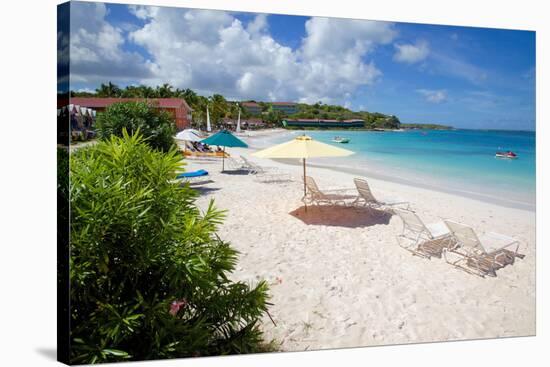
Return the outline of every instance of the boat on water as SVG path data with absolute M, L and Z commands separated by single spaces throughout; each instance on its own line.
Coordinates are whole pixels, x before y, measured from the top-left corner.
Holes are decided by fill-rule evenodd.
M 495 155 L 496 158 L 512 159 L 516 159 L 518 158 L 517 154 L 511 151 L 497 151 Z
M 350 139 L 349 138 L 345 138 L 337 136 L 333 138 L 332 141 L 336 143 L 349 143 L 350 141 Z

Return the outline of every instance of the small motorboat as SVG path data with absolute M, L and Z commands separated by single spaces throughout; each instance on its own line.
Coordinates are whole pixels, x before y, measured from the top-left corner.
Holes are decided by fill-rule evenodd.
M 337 136 L 333 138 L 332 141 L 336 143 L 349 143 L 350 141 L 350 139 L 349 138 L 345 138 Z
M 497 151 L 495 155 L 496 158 L 515 159 L 519 158 L 518 157 L 517 154 L 511 151 Z

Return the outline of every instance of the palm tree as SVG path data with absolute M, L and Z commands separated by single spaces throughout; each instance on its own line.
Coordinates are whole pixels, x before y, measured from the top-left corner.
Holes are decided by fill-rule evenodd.
M 214 94 L 210 99 L 209 108 L 210 106 L 210 116 L 212 123 L 213 121 L 214 126 L 218 126 L 221 122 L 224 117 L 228 117 L 230 114 L 230 108 L 226 100 L 222 95 L 218 94 Z
M 168 83 L 164 83 L 162 86 L 158 87 L 157 88 L 157 93 L 159 98 L 169 98 L 173 97 L 173 90 L 172 92 L 173 87 L 169 84 Z
M 201 96 L 197 96 L 196 101 L 189 101 L 192 109 L 193 109 L 192 114 L 192 119 L 197 125 L 197 127 L 205 126 L 206 118 L 206 107 L 209 101 L 206 97 Z
M 96 88 L 96 92 L 99 97 L 120 97 L 122 92 L 120 88 L 115 84 L 114 84 L 109 81 L 108 84 L 103 84 L 103 82 L 97 90 Z

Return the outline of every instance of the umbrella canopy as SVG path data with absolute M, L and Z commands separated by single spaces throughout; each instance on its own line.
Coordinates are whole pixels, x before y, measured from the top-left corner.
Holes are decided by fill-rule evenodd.
M 342 157 L 354 154 L 354 152 L 349 150 L 337 147 L 316 141 L 310 137 L 305 135 L 301 135 L 288 142 L 276 145 L 254 153 L 252 155 L 256 157 L 265 158 L 297 158 L 302 159 L 303 163 L 304 189 L 304 197 L 306 194 L 306 165 L 305 163 L 307 158 L 318 157 Z
M 181 140 L 194 142 L 198 142 L 202 140 L 202 138 L 193 132 L 189 130 L 183 130 L 176 135 L 176 139 Z
M 227 130 L 221 130 L 215 134 L 205 139 L 201 140 L 204 143 L 210 145 L 214 145 L 226 147 L 243 147 L 245 148 L 249 146 L 244 142 L 232 134 Z
M 224 153 L 222 157 L 222 172 L 224 168 L 225 147 L 242 147 L 247 148 L 248 146 L 247 144 L 226 130 L 222 130 L 207 138 L 202 140 L 202 143 L 210 145 L 224 146 Z
M 354 152 L 327 144 L 316 141 L 310 137 L 305 135 L 301 135 L 288 142 L 277 145 L 257 152 L 252 154 L 254 156 L 264 158 L 294 158 L 305 159 L 315 157 L 339 157 L 348 156 L 355 153 Z

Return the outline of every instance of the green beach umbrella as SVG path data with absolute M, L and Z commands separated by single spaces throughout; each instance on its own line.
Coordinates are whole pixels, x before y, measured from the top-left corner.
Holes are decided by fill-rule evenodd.
M 217 133 L 201 141 L 202 143 L 210 145 L 215 145 L 224 147 L 223 151 L 222 162 L 222 172 L 224 171 L 224 167 L 225 147 L 242 147 L 247 148 L 248 146 L 247 144 L 226 130 L 222 130 Z

